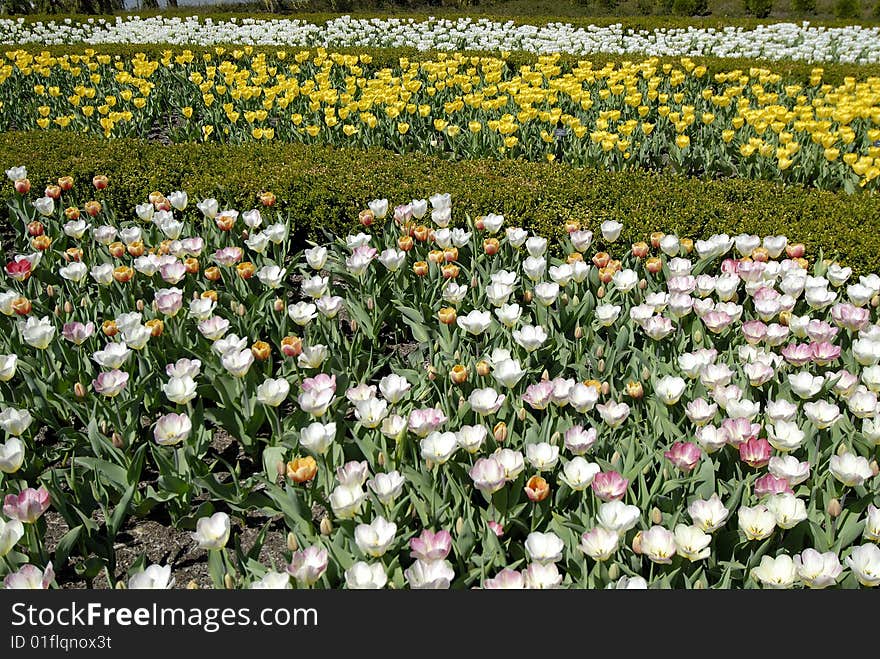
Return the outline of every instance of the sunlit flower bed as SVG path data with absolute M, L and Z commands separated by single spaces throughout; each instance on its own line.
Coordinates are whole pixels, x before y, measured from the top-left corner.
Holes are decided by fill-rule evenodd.
M 797 84 L 766 68 L 712 72 L 685 57 L 676 65 L 655 59 L 594 67 L 588 60 L 563 69 L 555 55 L 515 68 L 500 58 L 475 58 L 458 53 L 421 62 L 402 60 L 393 68 L 377 68 L 369 55 L 346 55 L 319 50 L 257 54 L 250 48 L 230 51 L 218 47 L 212 55 L 196 56 L 190 50 L 169 51 L 159 60 L 141 54 L 129 59 L 94 53 L 56 57 L 10 50 L 0 71 L 0 125 L 4 129 L 63 129 L 112 137 L 160 135 L 173 142 L 275 140 L 434 153 L 451 158 L 520 158 L 530 160 L 557 160 L 615 170 L 650 168 L 700 176 L 758 178 L 849 191 L 880 186 L 880 78 L 848 79 L 841 85 L 824 84 L 822 68 L 814 70 L 808 84 Z
M 567 224 L 567 238 L 556 246 L 519 228 L 515 216 L 462 217 L 447 194 L 419 200 L 365 200 L 360 231 L 299 250 L 271 191 L 236 211 L 211 198 L 194 203 L 183 191 L 156 192 L 135 209 L 114 210 L 102 202 L 107 178 L 88 183 L 62 178 L 38 192 L 22 167 L 6 172 L 16 190 L 9 212 L 17 232 L 0 297 L 0 424 L 6 436 L 0 452 L 4 501 L 0 548 L 6 587 L 48 587 L 70 560 L 81 574 L 101 571 L 131 588 L 170 586 L 174 566 L 137 563 L 128 574 L 117 572 L 113 540 L 129 519 L 161 510 L 205 551 L 216 587 L 600 588 L 867 587 L 880 585 L 878 468 L 880 365 L 880 278 L 822 260 L 785 236 L 713 235 L 693 240 L 657 232 L 632 245 L 620 243 L 621 223 Z M 234 521 L 256 512 L 282 517 L 290 532 L 286 564 L 262 565 L 239 542 Z M 63 518 L 70 530 L 53 548 L 45 543 L 47 509 Z M 230 435 L 241 451 L 233 464 L 211 448 L 219 432 Z
M 114 20 L 92 19 L 82 23 L 69 19 L 34 23 L 21 19 L 0 19 L 0 44 L 149 44 L 204 45 L 227 44 L 279 46 L 372 47 L 413 47 L 423 50 L 527 51 L 540 54 L 561 52 L 579 55 L 598 53 L 667 56 L 699 55 L 817 62 L 880 63 L 880 28 L 855 25 L 842 27 L 811 26 L 808 22 L 759 25 L 753 29 L 730 26 L 722 29 L 696 27 L 649 30 L 635 30 L 616 25 L 579 27 L 560 22 L 538 25 L 503 23 L 486 19 L 359 19 L 343 16 L 318 25 L 297 19 L 267 19 L 245 18 L 218 21 L 197 17 L 150 17 L 126 16 Z

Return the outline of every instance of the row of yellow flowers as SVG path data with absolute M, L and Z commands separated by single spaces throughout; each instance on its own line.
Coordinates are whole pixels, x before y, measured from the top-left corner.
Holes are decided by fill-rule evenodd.
M 880 78 L 846 78 L 840 86 L 823 83 L 823 71 L 815 68 L 808 84 L 797 84 L 766 68 L 736 69 L 711 73 L 686 57 L 674 64 L 654 59 L 596 66 L 587 60 L 565 68 L 557 55 L 540 57 L 533 65 L 512 66 L 502 57 L 472 57 L 455 53 L 438 55 L 427 61 L 400 59 L 395 67 L 373 67 L 371 57 L 312 50 L 268 54 L 218 48 L 213 52 L 167 51 L 157 60 L 140 53 L 129 60 L 89 50 L 78 56 L 7 52 L 0 71 L 0 125 L 5 129 L 59 128 L 117 136 L 142 136 L 158 129 L 173 141 L 213 140 L 239 142 L 254 139 L 314 142 L 442 153 L 454 157 L 509 157 L 565 161 L 608 168 L 672 168 L 688 174 L 768 178 L 828 188 L 877 187 L 880 182 Z

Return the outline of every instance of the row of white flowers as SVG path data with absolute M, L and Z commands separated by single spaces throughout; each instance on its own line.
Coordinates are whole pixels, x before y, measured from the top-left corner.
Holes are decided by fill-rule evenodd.
M 749 30 L 741 27 L 634 30 L 620 25 L 578 27 L 560 22 L 537 26 L 464 18 L 453 20 L 430 18 L 421 22 L 413 19 L 355 19 L 346 15 L 319 25 L 295 19 L 261 19 L 247 18 L 219 21 L 195 16 L 142 18 L 135 15 L 108 20 L 28 22 L 23 19 L 0 19 L 0 41 L 4 44 L 105 44 L 109 43 L 198 45 L 231 44 L 276 46 L 377 47 L 415 47 L 421 50 L 451 50 L 526 51 L 536 53 L 562 52 L 580 55 L 599 53 L 662 56 L 709 56 L 797 60 L 813 62 L 880 63 L 880 27 L 827 27 L 788 23 L 761 25 Z

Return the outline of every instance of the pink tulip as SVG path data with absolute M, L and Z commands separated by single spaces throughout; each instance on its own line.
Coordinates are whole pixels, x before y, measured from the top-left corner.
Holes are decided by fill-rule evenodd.
M 304 379 L 300 386 L 303 391 L 312 391 L 316 393 L 325 391 L 329 391 L 335 393 L 336 389 L 336 380 L 335 375 L 330 375 L 322 373 L 313 377 Z
M 808 344 L 798 344 L 790 343 L 781 350 L 782 355 L 790 364 L 797 366 L 802 366 L 810 362 L 813 358 L 812 347 Z
M 222 266 L 230 266 L 239 262 L 243 257 L 243 250 L 238 247 L 227 247 L 215 251 L 214 256 L 215 262 Z
M 854 305 L 846 303 L 840 303 L 833 306 L 831 310 L 831 314 L 834 321 L 838 326 L 854 331 L 858 331 L 865 328 L 868 324 L 870 320 L 869 310 L 864 308 L 856 307 Z
M 95 326 L 93 322 L 89 322 L 85 324 L 78 322 L 72 322 L 63 324 L 62 333 L 63 337 L 76 345 L 80 345 L 93 335 L 95 330 Z
M 496 537 L 503 537 L 504 531 L 503 525 L 495 521 L 488 521 L 487 526 L 495 533 Z
M 426 561 L 440 560 L 445 559 L 449 553 L 452 547 L 452 538 L 448 531 L 442 530 L 436 533 L 430 530 L 424 529 L 419 537 L 413 538 L 409 542 L 411 550 L 410 557 Z
M 483 584 L 483 589 L 523 589 L 525 586 L 523 574 L 506 567 L 493 578 L 486 579 Z
M 616 471 L 601 472 L 595 476 L 591 484 L 594 492 L 598 498 L 604 501 L 608 501 L 619 500 L 623 498 L 626 492 L 629 481 Z
M 3 584 L 6 589 L 48 589 L 55 576 L 52 564 L 50 561 L 44 571 L 35 566 L 30 564 L 24 565 L 16 572 L 7 575 L 4 580 Z
M 701 451 L 697 445 L 689 442 L 675 442 L 670 449 L 665 452 L 664 456 L 674 464 L 678 468 L 684 471 L 690 471 L 694 469 L 700 460 L 701 455 Z
M 826 341 L 810 344 L 813 360 L 816 364 L 824 366 L 838 359 L 841 353 L 841 347 Z
M 751 344 L 756 344 L 763 340 L 767 335 L 767 325 L 759 320 L 754 320 L 743 323 L 742 330 L 746 341 Z
M 525 393 L 522 397 L 523 401 L 529 404 L 533 409 L 542 410 L 546 408 L 551 402 L 554 389 L 553 383 L 549 381 L 543 381 L 539 383 L 529 385 Z
M 759 497 L 776 494 L 787 493 L 793 494 L 791 487 L 786 479 L 777 477 L 772 474 L 768 473 L 756 480 L 754 486 L 754 494 Z
M 747 419 L 741 418 L 735 419 L 725 419 L 721 427 L 728 433 L 728 443 L 738 448 L 744 442 L 748 440 L 757 438 L 761 428 L 761 424 L 757 423 L 752 423 Z
M 34 523 L 48 508 L 50 504 L 50 494 L 42 485 L 39 489 L 27 488 L 18 494 L 10 494 L 5 497 L 3 511 L 6 516 L 24 523 Z
M 740 459 L 753 467 L 758 468 L 766 466 L 770 460 L 772 448 L 769 442 L 765 439 L 749 439 L 739 445 Z

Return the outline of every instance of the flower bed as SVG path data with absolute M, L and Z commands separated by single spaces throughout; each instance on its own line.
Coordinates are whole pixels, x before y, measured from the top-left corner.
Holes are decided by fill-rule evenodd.
M 393 68 L 371 66 L 372 56 L 307 51 L 252 54 L 248 49 L 229 52 L 221 48 L 197 58 L 191 51 L 167 51 L 159 60 L 138 54 L 128 60 L 92 52 L 81 55 L 36 55 L 22 50 L 8 52 L 0 77 L 0 127 L 7 129 L 60 129 L 112 137 L 157 135 L 166 141 L 283 141 L 436 153 L 451 159 L 487 157 L 561 161 L 617 171 L 636 169 L 670 170 L 688 175 L 769 179 L 830 189 L 876 188 L 880 183 L 880 78 L 847 79 L 840 85 L 823 84 L 823 71 L 815 68 L 807 84 L 796 84 L 767 69 L 709 71 L 686 57 L 676 65 L 653 59 L 594 67 L 588 61 L 564 69 L 553 55 L 514 69 L 502 59 L 454 54 L 414 63 L 404 58 Z
M 62 177 L 40 197 L 31 194 L 23 167 L 6 172 L 18 192 L 9 207 L 18 232 L 0 300 L 3 488 L 6 493 L 2 534 L 8 587 L 46 587 L 68 562 L 139 588 L 169 586 L 174 566 L 136 564 L 129 575 L 116 572 L 114 538 L 129 516 L 163 512 L 204 550 L 217 587 L 645 587 L 848 587 L 880 585 L 880 518 L 876 485 L 880 378 L 879 277 L 820 260 L 783 236 L 715 235 L 693 241 L 660 232 L 621 245 L 621 223 L 568 224 L 559 251 L 497 214 L 461 217 L 454 200 L 442 193 L 396 205 L 380 198 L 363 205 L 360 232 L 327 239 L 300 252 L 276 212 L 279 200 L 267 191 L 240 213 L 207 198 L 195 204 L 183 191 L 153 194 L 131 213 L 118 214 L 106 200 L 108 178 L 96 176 L 91 190 Z M 291 532 L 285 565 L 261 563 L 230 539 L 231 519 L 256 511 L 281 517 Z M 44 541 L 45 511 L 52 507 L 70 528 L 49 554 Z M 217 433 L 227 433 L 241 450 L 232 465 L 212 445 Z
M 234 44 L 239 45 L 353 47 L 391 47 L 414 46 L 421 50 L 454 50 L 525 51 L 535 53 L 568 53 L 578 55 L 605 53 L 667 56 L 704 55 L 825 62 L 880 63 L 880 28 L 859 26 L 829 27 L 779 22 L 750 28 L 732 26 L 723 28 L 704 27 L 641 29 L 624 28 L 621 24 L 578 26 L 560 22 L 538 25 L 519 24 L 481 19 L 368 19 L 343 16 L 320 24 L 294 19 L 229 18 L 216 20 L 195 16 L 179 18 L 127 16 L 110 21 L 102 18 L 79 22 L 70 20 L 29 22 L 24 19 L 0 19 L 1 42 L 10 45 L 37 43 L 49 45 L 77 43 L 100 44 L 114 43 L 196 45 Z

